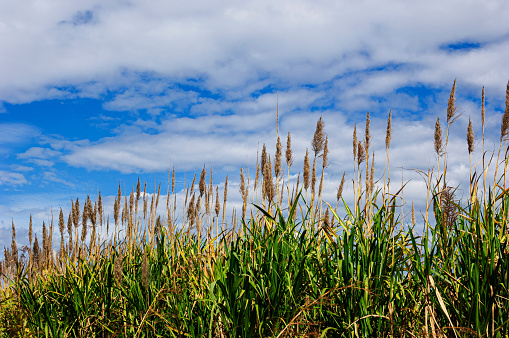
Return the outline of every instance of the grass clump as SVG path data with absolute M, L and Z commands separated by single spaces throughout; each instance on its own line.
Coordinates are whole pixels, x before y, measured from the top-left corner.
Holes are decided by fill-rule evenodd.
M 103 208 L 101 194 L 95 203 L 88 196 L 80 210 L 80 200 L 73 200 L 69 216 L 59 213 L 60 251 L 53 250 L 53 223 L 43 224 L 42 243 L 33 235 L 31 218 L 29 232 L 30 247 L 17 251 L 14 223 L 11 249 L 4 250 L 5 258 L 1 265 L 0 335 L 7 337 L 383 337 L 505 337 L 509 332 L 509 291 L 508 229 L 509 193 L 506 187 L 507 153 L 500 152 L 506 145 L 509 93 L 502 121 L 501 139 L 493 184 L 487 184 L 488 165 L 483 158 L 481 174 L 470 171 L 469 198 L 463 202 L 456 200 L 455 189 L 447 185 L 447 145 L 450 128 L 456 117 L 455 81 L 449 99 L 445 140 L 437 117 L 434 140 L 438 169 L 421 173 L 427 184 L 427 207 L 423 224 L 417 224 L 413 207 L 411 223 L 406 224 L 399 210 L 403 186 L 394 194 L 389 187 L 389 151 L 392 134 L 392 113 L 389 113 L 385 143 L 386 161 L 383 183 L 376 186 L 368 113 L 364 140 L 353 131 L 354 204 L 349 206 L 343 199 L 345 172 L 338 185 L 335 208 L 322 199 L 323 180 L 328 160 L 328 140 L 323 119 L 319 118 L 311 146 L 314 155 L 312 168 L 308 149 L 305 155 L 302 187 L 285 182 L 279 129 L 273 171 L 271 158 L 264 144 L 257 168 L 254 184 L 250 184 L 249 172 L 241 168 L 239 189 L 242 199 L 241 218 L 234 213 L 230 224 L 225 224 L 228 181 L 226 176 L 221 207 L 219 185 L 214 188 L 211 169 L 208 184 L 205 166 L 200 174 L 198 188 L 195 192 L 195 180 L 186 188 L 181 217 L 176 212 L 175 170 L 170 171 L 165 213 L 157 213 L 161 186 L 150 196 L 139 180 L 131 192 L 119 190 L 114 205 L 112 230 Z M 285 157 L 288 182 L 293 158 L 289 132 Z M 466 148 L 470 156 L 474 150 L 474 133 L 471 121 L 468 126 Z M 484 148 L 484 93 L 483 89 L 482 112 L 483 152 Z M 338 215 L 339 201 L 346 212 L 344 218 Z M 415 234 L 415 226 L 420 226 L 422 237 Z M 318 174 L 320 178 L 319 189 L 314 190 Z M 321 160 L 322 173 L 316 172 Z M 249 207 L 248 195 L 254 203 Z

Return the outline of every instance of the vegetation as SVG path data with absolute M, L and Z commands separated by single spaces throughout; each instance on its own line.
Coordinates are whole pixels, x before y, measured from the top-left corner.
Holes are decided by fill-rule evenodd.
M 454 82 L 448 104 L 445 133 L 437 117 L 434 142 L 437 159 L 436 169 L 421 173 L 428 186 L 427 207 L 420 237 L 413 232 L 417 222 L 412 208 L 411 222 L 404 223 L 399 208 L 401 189 L 395 192 L 389 183 L 389 153 L 392 131 L 390 113 L 387 125 L 385 172 L 379 182 L 375 181 L 368 112 L 363 140 L 359 140 L 356 127 L 353 134 L 354 186 L 355 205 L 347 206 L 342 197 L 345 175 L 339 184 L 335 207 L 322 199 L 324 173 L 328 163 L 328 141 L 323 120 L 318 121 L 310 152 L 306 152 L 301 185 L 288 186 L 293 157 L 289 132 L 285 154 L 278 134 L 275 157 L 271 159 L 264 145 L 258 162 L 254 183 L 240 170 L 240 191 L 243 201 L 241 216 L 234 213 L 231 224 L 226 224 L 227 176 L 222 194 L 203 168 L 197 186 L 194 179 L 186 188 L 181 217 L 177 213 L 175 171 L 171 171 L 164 215 L 156 213 L 161 189 L 149 195 L 140 183 L 129 193 L 118 190 L 111 226 L 105 217 L 100 193 L 96 202 L 86 199 L 82 208 L 76 198 L 66 221 L 61 210 L 59 217 L 60 251 L 53 251 L 53 221 L 48 227 L 43 223 L 42 245 L 32 238 L 32 225 L 30 220 L 29 247 L 17 250 L 14 223 L 11 249 L 5 249 L 5 259 L 1 264 L 0 335 L 8 337 L 416 337 L 507 337 L 509 333 L 509 291 L 508 227 L 509 197 L 506 182 L 509 117 L 509 82 L 501 128 L 500 147 L 493 163 L 484 155 L 480 170 L 471 167 L 469 199 L 462 201 L 455 200 L 455 189 L 447 184 L 447 146 L 449 131 L 457 116 Z M 467 147 L 470 155 L 474 150 L 474 134 L 471 122 L 467 130 Z M 496 166 L 493 184 L 487 176 L 489 162 Z M 484 154 L 484 89 L 482 103 L 482 145 Z M 338 217 L 338 202 L 346 209 L 346 217 Z

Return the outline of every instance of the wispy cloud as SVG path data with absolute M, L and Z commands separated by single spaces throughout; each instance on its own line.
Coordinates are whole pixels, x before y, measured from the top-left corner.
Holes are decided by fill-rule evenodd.
M 0 170 L 0 186 L 3 185 L 10 186 L 14 187 L 21 186 L 28 183 L 26 179 L 23 174 L 19 173 Z

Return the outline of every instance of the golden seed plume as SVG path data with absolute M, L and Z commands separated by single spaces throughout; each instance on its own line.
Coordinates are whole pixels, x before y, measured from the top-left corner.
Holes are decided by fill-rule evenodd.
M 216 195 L 215 210 L 214 210 L 216 214 L 216 217 L 220 216 L 219 215 L 220 210 L 219 195 L 218 188 L 220 187 L 216 187 Z
M 304 159 L 303 178 L 304 184 L 304 188 L 307 192 L 308 187 L 309 189 L 310 177 L 310 170 L 309 153 L 307 148 L 306 150 L 306 154 Z
M 73 250 L 73 246 L 72 225 L 72 213 L 69 213 L 69 215 L 67 223 L 67 227 L 69 242 L 69 254 L 71 254 Z
M 353 138 L 353 152 L 354 162 L 357 158 L 358 142 L 357 137 L 356 124 L 354 125 Z
M 37 268 L 38 263 L 39 265 L 40 257 L 40 249 L 37 237 L 37 235 L 35 235 L 35 238 L 32 250 L 32 256 L 34 264 Z
M 485 121 L 485 94 L 484 87 L 483 85 L 482 92 L 482 101 L 481 116 L 481 120 L 482 126 L 484 129 Z
M 324 226 L 326 227 L 330 227 L 331 223 L 330 222 L 330 214 L 329 209 L 326 209 L 323 219 Z
M 242 166 L 241 168 L 241 174 L 240 178 L 241 178 L 239 189 L 239 191 L 241 195 L 243 200 L 242 213 L 242 219 L 245 219 L 246 215 L 246 210 L 247 200 L 248 190 L 246 187 L 245 182 L 245 178 Z
M 228 175 L 226 175 L 225 183 L 224 192 L 224 204 L 226 204 L 227 198 L 227 193 L 228 179 Z
M 364 148 L 361 142 L 362 141 L 358 141 L 357 148 L 357 164 L 359 165 L 364 162 L 365 158 Z
M 370 132 L 370 115 L 369 110 L 366 115 L 365 137 L 365 141 L 364 143 L 365 149 L 365 151 L 366 157 L 369 153 L 369 148 L 371 139 Z
M 434 145 L 435 151 L 440 158 L 441 154 L 442 156 L 443 148 L 442 132 L 439 117 L 437 117 L 436 124 L 435 123 L 434 141 Z
M 129 214 L 132 215 L 134 210 L 134 204 L 135 194 L 133 190 L 132 191 L 130 194 L 129 199 Z
M 291 139 L 290 132 L 288 132 L 287 140 L 286 157 L 286 162 L 289 169 L 293 163 L 293 159 L 291 145 Z
M 12 221 L 12 235 L 11 250 L 12 258 L 15 264 L 16 263 L 18 262 L 18 253 L 17 246 L 15 238 L 16 238 L 15 226 L 13 220 Z
M 44 220 L 43 223 L 43 253 L 41 259 L 41 263 L 40 265 L 44 267 L 47 265 L 48 255 L 49 250 L 48 241 L 48 237 L 47 230 Z
M 411 217 L 412 225 L 415 226 L 416 224 L 415 211 L 413 202 L 412 201 Z
M 346 172 L 344 172 L 339 186 L 337 190 L 337 202 L 341 198 L 344 186 L 345 180 L 345 176 Z
M 244 174 L 243 169 L 241 166 L 240 173 L 240 177 L 239 194 L 240 192 L 241 196 L 244 196 L 246 190 L 245 183 L 245 178 Z
M 73 223 L 76 228 L 79 226 L 80 213 L 79 200 L 80 199 L 76 198 L 76 202 L 74 203 L 73 214 Z
M 194 192 L 191 196 L 190 202 L 188 204 L 187 217 L 189 221 L 189 224 L 191 227 L 194 223 L 195 219 L 195 195 Z
M 140 198 L 141 194 L 141 185 L 139 177 L 138 178 L 136 188 L 136 200 L 137 202 Z
M 390 144 L 392 137 L 392 128 L 391 124 L 392 120 L 392 111 L 390 110 L 389 116 L 387 122 L 386 140 L 385 141 L 386 148 L 387 150 L 390 146 Z
M 30 216 L 29 223 L 29 240 L 30 246 L 32 245 L 33 235 L 32 218 L 31 214 Z
M 264 174 L 265 166 L 267 159 L 267 155 L 266 148 L 265 144 L 263 144 L 261 157 L 261 161 L 260 165 L 262 173 L 263 176 Z
M 59 219 L 59 228 L 61 235 L 62 236 L 63 236 L 65 225 L 64 217 L 63 213 L 62 208 L 60 208 Z
M 322 166 L 324 170 L 328 165 L 328 152 L 329 154 L 328 145 L 328 137 L 326 136 L 324 144 L 323 152 L 322 157 Z
M 159 183 L 158 187 L 158 191 L 157 191 L 155 204 L 154 208 L 154 212 L 157 212 L 157 210 L 160 194 L 161 187 L 161 183 Z
M 14 226 L 13 218 L 12 221 L 12 238 L 15 239 L 16 237 L 15 224 Z
M 103 223 L 103 206 L 101 192 L 99 191 L 98 199 L 97 203 L 98 209 L 99 222 L 101 225 L 102 227 Z
M 509 81 L 508 81 L 506 91 L 505 107 L 506 106 L 502 119 L 501 130 L 501 140 L 503 140 L 508 133 L 509 129 Z
M 469 119 L 469 123 L 467 129 L 467 137 L 468 151 L 470 155 L 474 150 L 474 134 L 471 120 Z
M 265 164 L 264 172 L 263 189 L 263 194 L 267 200 L 271 203 L 273 199 L 275 194 L 275 190 L 272 177 L 272 170 L 271 165 L 272 167 L 270 156 L 269 156 Z
M 277 180 L 278 177 L 279 178 L 280 175 L 282 170 L 282 146 L 279 135 L 277 137 L 276 150 L 274 166 L 274 172 Z
M 322 117 L 321 116 L 317 122 L 316 128 L 312 142 L 312 149 L 315 154 L 315 158 L 324 148 L 325 137 L 324 130 L 324 123 L 322 119 Z
M 455 78 L 450 94 L 447 110 L 447 123 L 450 124 L 454 122 L 456 113 L 457 112 L 457 108 L 455 104 L 455 94 L 456 84 L 456 80 Z
M 190 194 L 193 194 L 194 192 L 194 187 L 196 179 L 196 174 L 194 174 L 192 183 L 190 189 Z
M 205 177 L 206 179 L 206 172 L 205 165 L 204 165 L 202 170 L 200 176 L 199 186 L 200 196 L 203 196 L 204 193 L 206 188 Z
M 172 176 L 172 194 L 174 193 L 175 187 L 175 170 L 173 165 Z

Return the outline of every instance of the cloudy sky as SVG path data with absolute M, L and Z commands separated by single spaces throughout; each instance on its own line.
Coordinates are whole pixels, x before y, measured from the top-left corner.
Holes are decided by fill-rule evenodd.
M 344 170 L 351 176 L 352 160 L 351 140 L 354 123 L 362 131 L 367 110 L 371 114 L 377 178 L 382 177 L 386 118 L 391 108 L 393 115 L 393 140 L 391 147 L 392 182 L 410 181 L 404 196 L 422 208 L 423 183 L 411 168 L 427 170 L 437 161 L 433 150 L 433 126 L 438 115 L 443 122 L 452 83 L 457 78 L 457 102 L 461 116 L 451 129 L 449 173 L 451 186 L 468 180 L 469 165 L 465 135 L 469 117 L 473 120 L 476 136 L 480 135 L 480 98 L 483 85 L 486 92 L 486 143 L 489 149 L 498 149 L 501 116 L 505 108 L 505 90 L 509 75 L 509 2 L 502 0 L 437 0 L 421 1 L 393 0 L 191 1 L 89 0 L 85 1 L 52 0 L 0 2 L 0 248 L 10 244 L 11 222 L 16 223 L 18 244 L 26 244 L 29 214 L 33 215 L 36 230 L 61 209 L 68 212 L 72 198 L 96 197 L 99 191 L 111 202 L 119 183 L 130 190 L 139 176 L 152 190 L 156 181 L 166 185 L 168 169 L 175 166 L 180 189 L 186 172 L 188 179 L 205 165 L 214 169 L 214 183 L 220 185 L 228 173 L 232 186 L 239 182 L 239 168 L 248 164 L 253 175 L 257 149 L 265 142 L 271 154 L 275 153 L 277 95 L 279 99 L 280 134 L 291 132 L 295 161 L 292 173 L 300 172 L 305 151 L 310 145 L 317 119 L 323 115 L 331 152 L 324 193 L 335 203 L 335 191 Z M 477 147 L 473 163 L 482 156 Z M 230 197 L 235 201 L 236 188 Z

